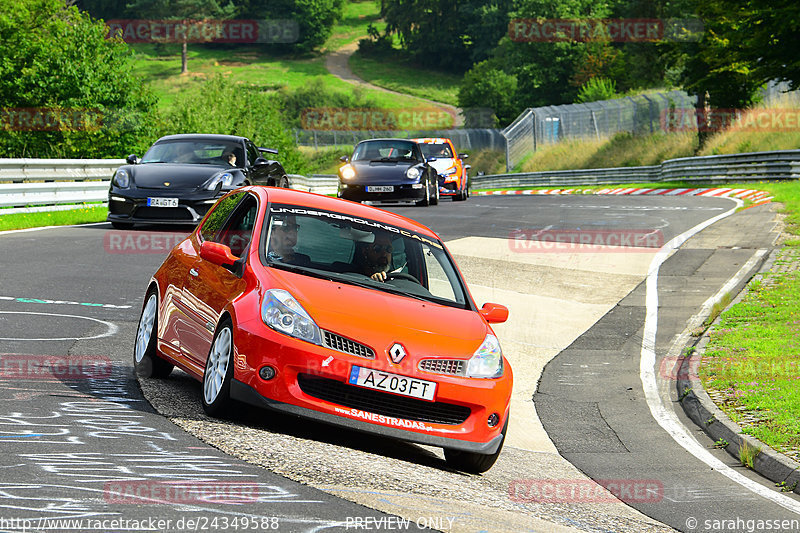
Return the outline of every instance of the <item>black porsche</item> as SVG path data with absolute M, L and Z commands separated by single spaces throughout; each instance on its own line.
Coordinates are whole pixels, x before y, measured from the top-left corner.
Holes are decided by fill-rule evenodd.
M 426 159 L 417 143 L 407 139 L 386 138 L 365 140 L 357 144 L 351 157 L 341 157 L 346 164 L 339 169 L 338 197 L 359 202 L 412 202 L 424 206 L 437 204 L 439 199 L 438 174 L 430 163 L 433 159 Z
M 258 147 L 246 137 L 226 135 L 194 134 L 181 134 L 162 137 L 151 146 L 140 160 L 135 154 L 128 156 L 125 164 L 115 172 L 110 184 L 108 221 L 117 229 L 128 229 L 136 223 L 149 224 L 197 224 L 218 198 L 233 189 L 250 184 L 290 187 L 285 170 L 278 161 L 267 159 L 268 154 L 277 154 L 276 150 Z

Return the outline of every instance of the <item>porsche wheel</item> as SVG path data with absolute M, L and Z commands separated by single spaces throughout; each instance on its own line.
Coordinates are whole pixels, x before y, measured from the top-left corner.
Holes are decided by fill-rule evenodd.
M 157 352 L 158 310 L 158 297 L 156 289 L 152 289 L 148 294 L 140 318 L 137 330 L 134 351 L 134 367 L 137 375 L 148 378 L 153 377 L 168 377 L 174 366 L 158 356 Z
M 438 205 L 440 197 L 438 182 L 435 185 L 434 190 L 435 188 L 435 193 L 431 199 L 430 205 Z
M 231 405 L 230 392 L 230 387 L 233 376 L 233 366 L 232 362 L 233 346 L 232 323 L 226 319 L 219 326 L 212 343 L 207 360 L 202 383 L 203 392 L 202 403 L 205 412 L 211 416 L 219 416 Z
M 290 188 L 289 180 L 287 176 L 284 176 L 278 180 L 278 187 L 283 188 Z
M 427 206 L 431 205 L 430 187 L 428 182 L 426 182 L 425 187 L 425 199 L 421 200 L 416 203 L 417 206 Z
M 492 454 L 483 454 L 458 450 L 444 449 L 444 454 L 448 465 L 453 468 L 465 472 L 478 474 L 488 471 L 494 464 L 502 451 L 508 424 L 507 419 L 502 432 L 503 437 L 496 452 Z

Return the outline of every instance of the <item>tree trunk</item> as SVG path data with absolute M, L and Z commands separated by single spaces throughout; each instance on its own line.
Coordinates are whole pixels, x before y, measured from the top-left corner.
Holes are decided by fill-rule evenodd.
M 181 74 L 188 74 L 188 48 L 186 40 L 182 43 L 181 60 Z

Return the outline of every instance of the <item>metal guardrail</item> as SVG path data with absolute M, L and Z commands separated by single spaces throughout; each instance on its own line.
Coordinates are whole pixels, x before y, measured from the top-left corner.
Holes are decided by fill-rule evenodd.
M 751 181 L 800 179 L 800 150 L 789 150 L 673 159 L 656 166 L 572 170 L 474 176 L 470 178 L 472 188 L 540 187 L 569 187 L 587 185 L 624 184 L 641 182 L 692 181 L 714 183 Z M 37 210 L 54 210 L 69 203 L 106 202 L 110 177 L 124 160 L 0 159 L 0 207 L 5 207 L 0 214 Z M 335 194 L 338 183 L 337 176 L 316 174 L 311 176 L 289 175 L 292 188 L 323 194 Z
M 475 176 L 471 178 L 471 187 L 480 188 L 532 187 L 539 186 L 570 186 L 677 181 L 719 183 L 729 182 L 783 180 L 800 179 L 800 150 L 763 152 L 683 158 L 664 161 L 661 165 L 651 166 L 553 171 Z

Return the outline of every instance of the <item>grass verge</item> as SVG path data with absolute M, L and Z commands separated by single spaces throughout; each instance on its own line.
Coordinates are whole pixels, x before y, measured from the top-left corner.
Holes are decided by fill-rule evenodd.
M 0 209 L 0 231 L 31 228 L 48 226 L 69 225 L 101 222 L 105 222 L 108 212 L 107 206 L 100 204 L 86 204 L 85 207 L 75 209 L 60 211 L 29 213 L 2 214 Z

